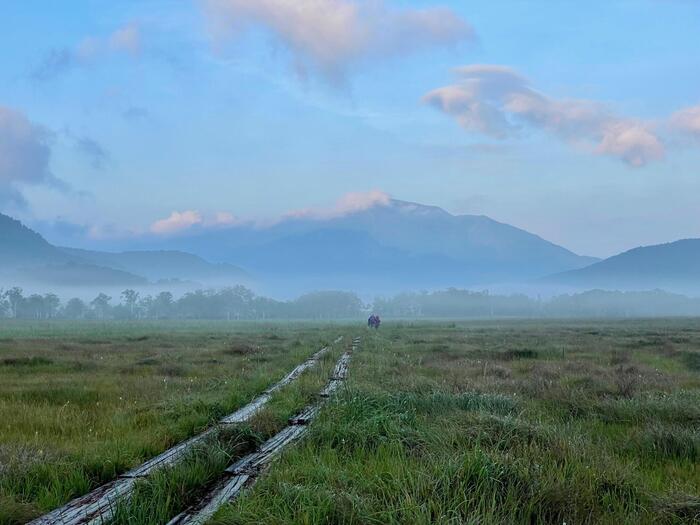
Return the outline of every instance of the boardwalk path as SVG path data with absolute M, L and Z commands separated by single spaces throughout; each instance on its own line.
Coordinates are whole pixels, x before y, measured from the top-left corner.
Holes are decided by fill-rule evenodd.
M 64 506 L 53 511 L 30 522 L 29 525 L 97 525 L 109 522 L 118 501 L 130 495 L 137 480 L 148 476 L 156 469 L 172 465 L 178 462 L 197 444 L 212 436 L 222 426 L 246 422 L 262 409 L 271 398 L 272 394 L 296 380 L 303 372 L 312 367 L 330 350 L 330 346 L 322 348 L 251 402 L 235 412 L 225 417 L 215 426 L 169 449 L 132 470 L 120 476 L 115 480 L 99 487 L 87 494 L 73 500 Z M 337 345 L 342 339 L 341 335 L 333 342 Z
M 328 383 L 319 395 L 319 401 L 307 407 L 298 415 L 290 419 L 288 426 L 266 442 L 256 451 L 242 458 L 228 468 L 225 475 L 208 495 L 196 506 L 185 511 L 170 521 L 167 525 L 204 525 L 216 512 L 220 507 L 236 498 L 244 488 L 253 484 L 263 471 L 284 448 L 307 432 L 309 423 L 316 417 L 322 405 L 343 383 L 347 376 L 349 363 L 353 352 L 359 347 L 359 337 L 353 341 L 352 349 L 341 356 Z

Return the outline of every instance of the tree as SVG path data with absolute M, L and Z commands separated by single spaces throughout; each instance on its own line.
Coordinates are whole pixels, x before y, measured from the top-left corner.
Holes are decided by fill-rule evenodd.
M 139 299 L 139 293 L 132 289 L 125 289 L 121 294 L 122 299 L 125 305 L 129 310 L 130 314 L 132 318 L 136 317 L 135 313 L 137 304 Z
M 60 306 L 60 299 L 57 295 L 52 293 L 49 293 L 44 295 L 43 299 L 45 316 L 50 319 L 54 317 Z
M 232 288 L 226 288 L 222 290 L 217 294 L 223 310 L 221 313 L 230 321 L 232 318 L 239 319 L 246 313 L 250 311 L 254 296 L 252 291 L 241 285 L 238 285 Z
M 108 316 L 110 306 L 109 303 L 112 298 L 101 292 L 90 304 L 95 311 L 96 314 L 99 319 L 104 319 Z
M 153 315 L 153 308 L 154 300 L 151 295 L 144 296 L 139 302 L 139 308 L 147 318 L 151 318 Z
M 153 302 L 152 307 L 157 318 L 167 318 L 171 316 L 173 309 L 174 304 L 173 299 L 172 293 L 168 292 L 160 292 L 156 297 Z
M 4 293 L 9 304 L 11 316 L 14 318 L 18 317 L 19 310 L 21 305 L 24 300 L 22 288 L 14 287 Z
M 66 318 L 71 319 L 83 319 L 87 310 L 87 306 L 84 301 L 78 298 L 73 298 L 68 301 L 63 309 L 63 314 Z
M 42 296 L 38 294 L 31 294 L 24 302 L 24 308 L 26 311 L 25 315 L 33 319 L 43 319 L 45 316 L 45 311 L 44 300 Z
M 9 303 L 6 298 L 6 292 L 2 289 L 0 289 L 0 317 L 5 317 L 9 315 L 10 308 Z

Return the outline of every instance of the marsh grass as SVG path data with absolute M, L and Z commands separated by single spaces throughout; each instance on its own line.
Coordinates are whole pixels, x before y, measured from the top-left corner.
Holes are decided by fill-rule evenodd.
M 700 377 L 681 355 L 700 349 L 700 322 L 656 321 L 589 324 L 582 322 L 553 323 L 515 322 L 383 325 L 379 333 L 368 333 L 352 366 L 348 388 L 322 412 L 306 439 L 288 452 L 252 490 L 219 512 L 213 523 L 224 524 L 343 523 L 480 524 L 529 523 L 694 523 L 700 520 L 700 472 L 698 461 L 700 418 Z M 668 340 L 675 348 L 668 353 Z
M 222 430 L 213 438 L 200 445 L 181 462 L 172 467 L 159 470 L 139 483 L 132 496 L 127 502 L 119 504 L 113 521 L 114 525 L 156 525 L 165 523 L 202 497 L 221 476 L 226 468 L 237 459 L 252 451 L 260 444 L 274 435 L 287 425 L 288 419 L 316 400 L 316 396 L 331 373 L 341 350 L 337 349 L 323 357 L 315 368 L 306 371 L 293 383 L 276 392 L 266 406 L 245 425 L 228 427 Z
M 355 524 L 648 523 L 677 524 L 700 522 L 700 376 L 696 360 L 700 352 L 700 321 L 687 319 L 602 322 L 575 321 L 401 322 L 384 324 L 378 332 L 345 326 L 222 324 L 144 325 L 8 326 L 0 334 L 0 498 L 0 523 L 20 523 L 85 491 L 200 429 L 249 399 L 337 333 L 363 334 L 362 348 L 353 358 L 348 382 L 323 409 L 304 440 L 289 448 L 258 483 L 214 518 L 218 524 Z M 283 427 L 289 417 L 310 401 L 329 375 L 339 350 L 280 393 L 247 426 L 235 429 L 196 451 L 182 463 L 140 483 L 132 501 L 118 509 L 117 524 L 163 523 L 202 495 L 230 462 Z M 36 357 L 50 362 L 23 364 Z
M 11 322 L 0 326 L 0 524 L 19 524 L 83 494 L 201 430 L 252 399 L 320 347 L 344 331 L 340 327 L 297 324 L 195 323 L 33 323 Z M 258 349 L 255 355 L 227 353 L 231 348 L 242 343 Z

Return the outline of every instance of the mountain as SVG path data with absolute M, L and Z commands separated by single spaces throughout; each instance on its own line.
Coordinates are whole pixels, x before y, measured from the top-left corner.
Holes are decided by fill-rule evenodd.
M 25 282 L 39 285 L 69 287 L 135 287 L 144 286 L 149 284 L 146 278 L 127 272 L 103 266 L 73 262 L 62 264 L 48 264 L 40 266 L 32 266 L 19 268 L 13 274 L 19 282 Z
M 72 258 L 47 242 L 41 235 L 26 227 L 20 222 L 8 216 L 0 214 L 0 270 L 13 269 L 22 265 L 43 263 L 49 261 L 57 263 L 67 262 Z
M 398 290 L 409 286 L 436 287 L 450 287 L 464 278 L 464 264 L 441 255 L 416 255 L 394 248 L 385 246 L 366 233 L 348 230 L 322 229 L 306 233 L 281 237 L 240 251 L 238 257 L 241 263 L 253 267 L 258 274 L 263 276 L 270 289 L 284 289 L 293 281 L 302 285 L 297 292 L 307 289 L 326 289 L 341 288 L 363 291 L 371 288 L 379 292 Z
M 195 255 L 174 251 L 137 251 L 114 253 L 56 247 L 48 242 L 39 234 L 6 215 L 0 214 L 0 285 L 29 284 L 69 287 L 81 286 L 92 287 L 146 286 L 151 281 L 171 280 L 179 282 L 183 280 L 225 285 L 238 284 L 249 280 L 248 275 L 241 268 L 228 264 L 212 264 Z
M 551 274 L 581 268 L 598 260 L 580 256 L 524 230 L 482 216 L 470 215 L 453 215 L 438 207 L 389 199 L 369 205 L 322 214 L 300 214 L 266 225 L 247 223 L 215 228 L 195 227 L 179 235 L 167 236 L 150 235 L 125 239 L 114 252 L 56 247 L 45 241 L 41 236 L 9 218 L 1 216 L 0 251 L 13 254 L 12 266 L 22 277 L 49 282 L 81 282 L 81 267 L 85 282 L 122 282 L 133 286 L 140 280 L 188 280 L 219 286 L 250 282 L 251 278 L 240 267 L 249 269 L 264 292 L 280 295 L 301 293 L 314 289 L 350 289 L 363 293 L 392 293 L 396 291 L 525 282 Z
M 197 281 L 225 283 L 238 282 L 249 280 L 249 275 L 239 267 L 227 263 L 213 264 L 193 254 L 172 250 L 146 251 L 129 251 L 117 253 L 84 250 L 68 248 L 63 248 L 64 252 L 80 260 L 96 265 L 108 267 L 143 276 L 151 280 L 183 279 Z
M 543 279 L 548 283 L 570 286 L 580 288 L 598 288 L 624 290 L 657 289 L 665 289 L 674 291 L 695 292 L 700 291 L 700 239 L 687 239 L 669 243 L 636 248 L 581 269 L 556 274 Z
M 331 287 L 353 288 L 359 291 L 390 291 L 440 286 L 461 286 L 530 280 L 553 273 L 585 267 L 598 259 L 582 257 L 526 231 L 482 216 L 450 214 L 441 208 L 396 200 L 389 200 L 365 208 L 322 216 L 291 216 L 271 225 L 241 224 L 224 228 L 195 228 L 183 234 L 166 238 L 152 236 L 138 241 L 146 245 L 195 253 L 207 259 L 236 264 L 248 268 L 263 282 L 273 283 L 295 293 L 308 288 Z

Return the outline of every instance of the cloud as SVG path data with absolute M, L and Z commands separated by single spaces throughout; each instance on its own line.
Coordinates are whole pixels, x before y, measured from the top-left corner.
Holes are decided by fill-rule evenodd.
M 24 200 L 20 192 L 21 186 L 34 185 L 47 185 L 60 188 L 65 187 L 64 183 L 55 178 L 50 169 L 52 133 L 47 128 L 31 122 L 23 113 L 8 107 L 0 105 L 0 201 L 17 205 L 24 205 Z
M 92 167 L 97 170 L 102 169 L 109 160 L 109 156 L 105 149 L 95 140 L 87 137 L 76 138 L 76 146 L 80 152 L 84 154 L 89 160 Z
M 122 52 L 120 51 L 126 52 L 134 56 L 139 54 L 141 50 L 141 35 L 139 27 L 134 22 L 118 29 L 111 34 L 109 38 L 109 46 L 113 51 Z
M 56 76 L 71 68 L 77 63 L 74 55 L 69 49 L 55 49 L 48 52 L 42 61 L 32 72 L 30 76 L 36 81 L 42 81 L 47 80 Z
M 378 206 L 386 206 L 390 204 L 391 198 L 388 194 L 379 190 L 373 190 L 366 192 L 350 192 L 341 197 L 337 202 L 332 213 L 339 215 L 346 215 L 372 208 Z
M 615 157 L 636 168 L 663 158 L 665 154 L 665 146 L 651 124 L 633 119 L 616 116 L 604 105 L 594 101 L 578 99 L 553 99 L 534 90 L 527 79 L 509 67 L 496 65 L 471 65 L 455 69 L 458 81 L 454 84 L 431 91 L 422 98 L 425 102 L 456 119 L 461 126 L 468 130 L 501 139 L 519 135 L 525 127 L 540 129 L 572 144 L 583 146 L 598 154 Z
M 188 230 L 194 227 L 222 227 L 235 225 L 239 222 L 237 218 L 228 212 L 216 212 L 212 218 L 206 218 L 199 212 L 195 210 L 186 210 L 184 211 L 173 211 L 169 217 L 154 222 L 150 227 L 150 232 L 159 235 L 170 235 L 180 233 Z
M 16 188 L 0 184 L 0 206 L 5 207 L 11 207 L 22 210 L 27 208 L 27 203 L 25 197 Z
M 700 105 L 683 109 L 676 112 L 670 117 L 670 126 L 675 131 L 687 135 L 692 138 L 700 139 Z
M 630 165 L 636 167 L 643 166 L 652 161 L 662 159 L 665 155 L 665 149 L 659 138 L 646 126 L 631 122 L 621 121 L 605 125 L 602 138 L 596 151 L 601 154 L 614 156 L 620 158 Z
M 475 38 L 474 32 L 469 24 L 448 8 L 402 9 L 387 6 L 383 0 L 204 0 L 202 3 L 211 34 L 217 43 L 253 27 L 261 27 L 271 32 L 291 53 L 297 70 L 301 75 L 314 71 L 333 82 L 342 81 L 349 67 L 371 59 L 405 54 L 436 46 L 452 46 Z
M 191 228 L 192 226 L 202 224 L 203 220 L 201 215 L 199 212 L 190 210 L 180 212 L 176 211 L 172 212 L 170 216 L 164 219 L 159 220 L 153 223 L 150 228 L 151 232 L 158 234 L 170 234 Z
M 150 113 L 147 109 L 140 107 L 132 106 L 123 111 L 122 115 L 126 120 L 131 121 L 136 121 L 148 118 Z
M 231 225 L 235 224 L 240 221 L 232 214 L 228 212 L 217 212 L 214 217 L 213 223 L 220 226 L 227 225 Z
M 127 54 L 131 56 L 137 56 L 141 50 L 141 33 L 138 25 L 131 23 L 116 30 L 106 37 L 86 37 L 75 46 L 51 50 L 31 73 L 30 77 L 36 81 L 47 81 L 77 67 L 85 67 L 93 64 L 100 59 L 110 55 L 119 54 Z
M 344 216 L 378 206 L 389 206 L 391 199 L 389 195 L 379 190 L 372 190 L 367 192 L 353 192 L 343 195 L 331 208 L 309 208 L 292 211 L 275 220 L 245 221 L 228 212 L 219 212 L 206 216 L 196 210 L 173 211 L 168 217 L 156 221 L 150 225 L 149 230 L 152 234 L 161 235 L 174 235 L 186 232 L 196 228 L 210 229 L 215 228 L 223 228 L 246 224 L 266 228 L 287 219 L 327 220 Z
M 388 206 L 391 201 L 390 195 L 380 190 L 371 190 L 366 192 L 351 192 L 344 195 L 330 208 L 306 208 L 289 212 L 282 217 L 282 220 L 292 218 L 320 220 L 324 220 L 341 217 L 379 206 Z

